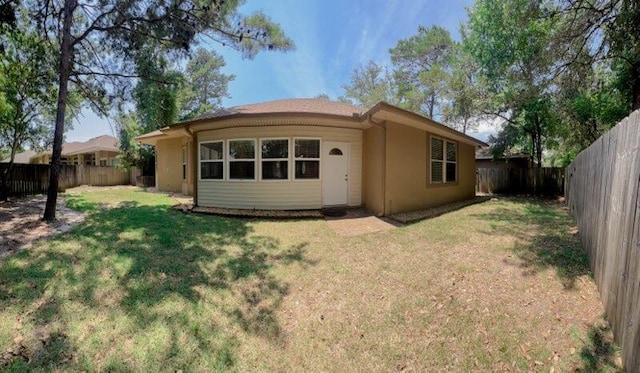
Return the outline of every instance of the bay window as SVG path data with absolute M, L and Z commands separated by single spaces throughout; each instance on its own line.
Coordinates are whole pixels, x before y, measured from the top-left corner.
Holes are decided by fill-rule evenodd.
M 256 143 L 254 139 L 243 139 L 241 140 L 228 140 L 228 146 L 229 150 L 228 153 L 229 175 L 229 180 L 255 180 L 256 150 Z
M 295 179 L 319 179 L 320 165 L 320 139 L 294 139 L 294 152 L 295 174 Z
M 288 180 L 289 140 L 287 139 L 261 139 L 261 176 L 262 180 Z
M 205 180 L 222 180 L 224 176 L 224 141 L 213 141 L 211 142 L 206 142 L 200 143 L 200 179 Z

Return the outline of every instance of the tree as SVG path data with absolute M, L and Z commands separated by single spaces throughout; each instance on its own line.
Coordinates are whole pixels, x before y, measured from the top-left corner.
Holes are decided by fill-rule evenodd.
M 166 127 L 179 120 L 186 120 L 220 108 L 222 97 L 228 97 L 228 84 L 235 76 L 223 74 L 219 69 L 225 65 L 223 57 L 199 47 L 190 59 L 183 72 L 174 68 L 161 52 L 149 48 L 136 59 L 136 72 L 141 76 L 133 90 L 133 102 L 135 106 L 135 112 L 122 113 L 118 115 L 120 146 L 121 153 L 120 164 L 125 170 L 135 166 L 143 170 L 143 175 L 153 175 L 155 158 L 152 148 L 137 144 L 134 140 L 136 136 Z
M 556 142 L 551 157 L 551 162 L 561 166 L 566 166 L 573 160 L 578 153 L 589 146 L 622 119 L 629 114 L 629 103 L 625 94 L 620 91 L 616 75 L 605 62 L 595 66 L 590 64 L 583 65 L 579 70 L 576 65 L 564 73 L 558 81 L 559 88 L 556 94 L 556 101 L 555 108 L 561 120 L 555 131 Z
M 478 68 L 477 64 L 469 54 L 461 45 L 456 43 L 453 49 L 451 67 L 452 71 L 448 81 L 445 96 L 445 102 L 442 110 L 445 123 L 464 133 L 477 128 L 480 120 L 484 119 L 483 110 L 483 84 L 477 72 Z
M 180 116 L 183 120 L 191 118 L 220 109 L 223 97 L 230 97 L 228 93 L 228 83 L 236 78 L 234 75 L 229 75 L 225 74 L 220 71 L 225 65 L 224 58 L 216 53 L 199 47 L 188 62 L 184 75 L 185 79 L 180 97 L 181 103 L 181 112 Z
M 50 183 L 44 215 L 44 220 L 53 221 L 55 217 L 59 171 L 66 110 L 70 81 L 98 112 L 104 113 L 107 103 L 122 97 L 130 85 L 121 82 L 121 78 L 135 78 L 135 56 L 149 46 L 173 52 L 177 58 L 180 51 L 187 51 L 197 38 L 203 38 L 229 46 L 242 52 L 244 56 L 251 57 L 261 50 L 286 50 L 293 47 L 293 43 L 284 34 L 281 29 L 262 13 L 245 16 L 238 13 L 237 8 L 243 1 L 149 0 L 106 0 L 98 2 L 80 2 L 76 0 L 25 0 L 22 4 L 34 20 L 31 27 L 37 29 L 40 34 L 58 48 L 58 95 Z
M 391 76 L 384 67 L 378 65 L 373 61 L 369 61 L 366 66 L 359 66 L 353 72 L 350 84 L 341 86 L 345 91 L 344 96 L 339 98 L 339 101 L 351 103 L 365 107 L 370 108 L 381 101 L 394 103 L 394 90 Z
M 419 26 L 417 34 L 407 39 L 398 41 L 397 45 L 390 50 L 391 60 L 394 66 L 394 77 L 397 83 L 400 105 L 410 110 L 422 113 L 433 119 L 436 114 L 436 110 L 440 105 L 443 98 L 450 69 L 451 56 L 454 43 L 448 30 L 438 26 L 427 27 Z
M 147 47 L 136 57 L 136 73 L 139 77 L 132 93 L 132 98 L 135 105 L 137 117 L 140 122 L 141 129 L 145 132 L 150 132 L 170 125 L 178 120 L 181 111 L 178 103 L 180 94 L 185 84 L 185 77 L 181 72 L 171 68 L 170 64 L 163 53 Z
M 526 143 L 521 143 L 523 148 L 528 148 L 540 168 L 544 146 L 554 122 L 551 97 L 553 76 L 552 71 L 555 62 L 554 49 L 550 47 L 555 32 L 553 19 L 546 16 L 551 5 L 543 1 L 515 0 L 508 3 L 496 0 L 478 0 L 469 11 L 469 19 L 466 29 L 467 36 L 462 42 L 478 64 L 481 76 L 488 85 L 486 93 L 488 97 L 486 113 L 502 117 L 512 127 L 525 136 L 507 136 Z
M 618 88 L 625 96 L 630 110 L 640 109 L 640 3 L 632 0 L 574 0 L 559 3 L 563 6 L 553 13 L 559 20 L 561 28 L 555 41 L 558 45 L 559 57 L 559 66 L 561 71 L 568 69 L 579 69 L 586 64 L 597 64 L 604 59 L 609 60 L 613 71 L 618 78 Z
M 51 68 L 52 64 L 48 48 L 39 40 L 35 34 L 4 25 L 0 25 L 0 42 L 3 47 L 0 57 L 0 147 L 7 155 L 8 163 L 0 173 L 0 200 L 7 200 L 9 193 L 15 156 L 27 144 L 36 149 L 42 147 L 49 132 L 51 118 L 47 115 L 52 112 L 55 102 L 55 71 Z

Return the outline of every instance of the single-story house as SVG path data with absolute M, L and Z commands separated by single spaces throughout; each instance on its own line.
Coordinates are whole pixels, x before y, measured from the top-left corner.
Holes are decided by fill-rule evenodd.
M 193 195 L 196 206 L 247 209 L 303 210 L 337 206 L 363 206 L 379 216 L 431 207 L 475 197 L 475 150 L 485 143 L 415 113 L 381 102 L 368 110 L 348 104 L 322 99 L 289 99 L 239 106 L 222 110 L 139 136 L 137 140 L 141 143 L 156 146 L 156 186 L 159 190 Z
M 107 135 L 103 135 L 91 139 L 85 142 L 73 142 L 63 143 L 62 152 L 61 164 L 68 165 L 85 165 L 116 166 L 118 161 L 117 156 L 119 153 L 119 146 L 118 139 L 112 136 Z M 22 153 L 16 154 L 15 163 L 47 164 L 51 163 L 52 153 L 50 149 L 44 152 L 38 153 L 28 150 Z
M 531 162 L 530 163 L 531 156 L 523 153 L 518 153 L 503 155 L 496 157 L 492 154 L 489 147 L 481 147 L 476 152 L 476 168 L 483 168 L 506 169 L 526 169 L 530 168 Z

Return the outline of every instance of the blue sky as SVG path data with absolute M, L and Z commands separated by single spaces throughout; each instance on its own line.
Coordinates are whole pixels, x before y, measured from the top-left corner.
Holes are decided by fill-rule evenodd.
M 252 60 L 244 59 L 235 51 L 220 45 L 212 45 L 226 60 L 225 73 L 236 75 L 236 79 L 228 85 L 231 97 L 223 101 L 224 107 L 287 98 L 312 97 L 324 92 L 334 99 L 343 94 L 342 85 L 347 84 L 354 69 L 370 60 L 389 65 L 389 49 L 396 45 L 397 41 L 415 34 L 419 25 L 438 25 L 446 28 L 459 40 L 459 24 L 466 20 L 466 8 L 472 4 L 472 0 L 342 0 L 250 0 L 241 9 L 245 14 L 260 9 L 282 27 L 296 44 L 296 50 L 287 53 L 271 52 L 262 52 Z M 67 141 L 83 141 L 102 134 L 115 134 L 115 127 L 86 110 L 74 123 L 74 128 L 66 134 Z M 486 138 L 487 128 L 481 127 L 477 137 Z

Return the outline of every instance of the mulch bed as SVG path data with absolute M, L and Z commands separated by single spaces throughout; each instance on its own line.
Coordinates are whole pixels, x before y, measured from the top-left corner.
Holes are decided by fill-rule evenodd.
M 390 215 L 389 218 L 397 221 L 406 224 L 432 218 L 475 204 L 485 202 L 491 199 L 493 197 L 485 196 L 476 196 L 474 198 L 449 204 L 433 208 L 406 212 Z
M 232 217 L 259 218 L 288 219 L 312 219 L 320 219 L 324 217 L 321 211 L 317 210 L 267 210 L 232 209 L 208 207 L 194 207 L 190 209 L 191 212 L 209 214 Z M 184 211 L 186 211 L 181 204 L 177 209 Z

